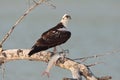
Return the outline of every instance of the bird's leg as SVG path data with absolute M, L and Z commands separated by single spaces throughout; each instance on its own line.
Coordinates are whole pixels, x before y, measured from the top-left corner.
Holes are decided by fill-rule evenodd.
M 54 54 L 58 53 L 57 52 L 56 45 L 53 50 Z
M 61 49 L 63 53 L 69 53 L 69 50 L 67 49 L 63 49 L 62 46 L 59 46 Z
M 64 56 L 62 58 L 61 56 L 60 62 L 64 63 L 66 54 L 66 50 L 64 50 L 60 45 L 59 47 L 61 48 L 62 52 L 60 53 Z M 67 51 L 67 53 L 68 53 L 68 52 Z
M 61 47 L 62 52 L 64 52 L 64 50 L 59 44 L 60 49 Z

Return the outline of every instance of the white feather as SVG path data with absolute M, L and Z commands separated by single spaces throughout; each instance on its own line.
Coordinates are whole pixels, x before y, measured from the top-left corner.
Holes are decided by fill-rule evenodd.
M 67 31 L 67 28 L 60 28 L 56 30 L 63 31 Z
M 62 18 L 60 22 L 61 22 L 66 28 L 69 21 L 71 19 L 66 17 L 68 14 L 65 14 Z

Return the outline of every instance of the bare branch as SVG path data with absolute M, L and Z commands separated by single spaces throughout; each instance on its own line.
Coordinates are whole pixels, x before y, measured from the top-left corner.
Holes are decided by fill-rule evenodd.
M 94 63 L 89 65 L 85 65 L 89 67 L 94 66 L 98 64 L 105 63 L 103 62 L 96 62 Z
M 2 73 L 2 80 L 4 80 L 5 76 L 5 67 L 4 62 L 1 67 Z
M 78 79 L 68 78 L 64 78 L 61 80 L 76 80 Z
M 56 9 L 56 6 L 53 4 L 48 2 L 50 1 L 47 1 L 49 0 L 45 1 L 45 5 L 46 4 L 49 6 L 54 7 L 52 8 Z
M 86 57 L 78 58 L 72 59 L 75 60 L 81 60 L 81 62 L 83 62 L 87 60 L 87 59 L 94 58 L 102 57 L 103 56 L 113 54 L 120 52 L 120 49 L 116 50 L 115 50 L 107 52 L 102 54 L 94 55 Z
M 18 19 L 12 27 L 3 38 L 1 42 L 0 43 L 1 46 L 7 39 L 13 31 L 14 29 L 25 17 L 26 16 L 35 8 L 43 2 L 46 0 L 40 0 L 37 2 L 38 3 L 33 5 L 28 9 L 27 9 L 23 15 Z
M 0 58 L 1 62 L 5 62 L 4 63 L 9 61 L 16 60 L 28 60 L 32 61 L 30 60 L 34 61 L 32 60 L 37 61 L 41 61 L 48 62 L 51 58 L 52 55 L 54 55 L 52 52 L 42 51 L 35 54 L 30 57 L 29 58 L 28 54 L 30 50 L 31 49 L 10 49 L 8 50 L 2 51 L 1 55 L 0 53 Z M 69 58 L 65 58 L 64 62 L 57 62 L 57 64 L 55 64 L 55 65 L 60 67 L 71 71 L 74 76 L 77 76 L 77 74 L 79 79 L 80 80 L 82 79 L 80 78 L 79 77 L 83 76 L 87 79 L 85 80 L 98 80 L 98 78 L 94 76 L 90 69 L 85 65 L 83 64 L 78 63 L 73 60 Z M 78 73 L 80 70 L 80 76 Z
M 97 79 L 100 80 L 109 80 L 113 78 L 110 76 L 104 76 L 100 78 Z

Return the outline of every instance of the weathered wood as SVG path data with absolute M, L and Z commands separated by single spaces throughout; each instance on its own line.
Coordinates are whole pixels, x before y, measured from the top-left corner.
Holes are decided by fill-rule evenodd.
M 30 60 L 41 61 L 48 62 L 53 54 L 52 52 L 46 51 L 42 51 L 35 54 L 30 57 L 29 58 L 28 54 L 30 50 L 31 49 L 8 49 L 10 50 L 5 50 L 0 53 L 0 61 L 1 65 L 4 61 L 4 63 L 14 60 L 28 60 L 32 61 Z M 59 62 L 55 65 L 65 69 L 69 70 L 73 73 L 71 74 L 76 74 L 77 71 L 77 75 L 80 71 L 80 74 L 78 76 L 80 77 L 83 76 L 87 79 L 85 80 L 100 80 L 100 78 L 95 77 L 88 67 L 86 65 L 78 63 L 69 58 L 65 58 L 64 62 L 60 63 L 62 62 Z M 76 80 L 83 80 L 80 78 L 78 79 Z M 110 79 L 105 79 L 108 80 Z

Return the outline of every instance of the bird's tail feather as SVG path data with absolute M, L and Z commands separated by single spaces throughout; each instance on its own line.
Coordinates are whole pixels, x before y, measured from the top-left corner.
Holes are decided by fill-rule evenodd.
M 28 53 L 29 57 L 38 51 L 34 50 L 36 49 L 32 49 L 29 53 L 29 55 Z
M 34 54 L 41 51 L 48 49 L 48 47 L 38 46 L 40 47 L 36 46 L 33 46 L 31 51 L 28 53 L 29 57 Z

